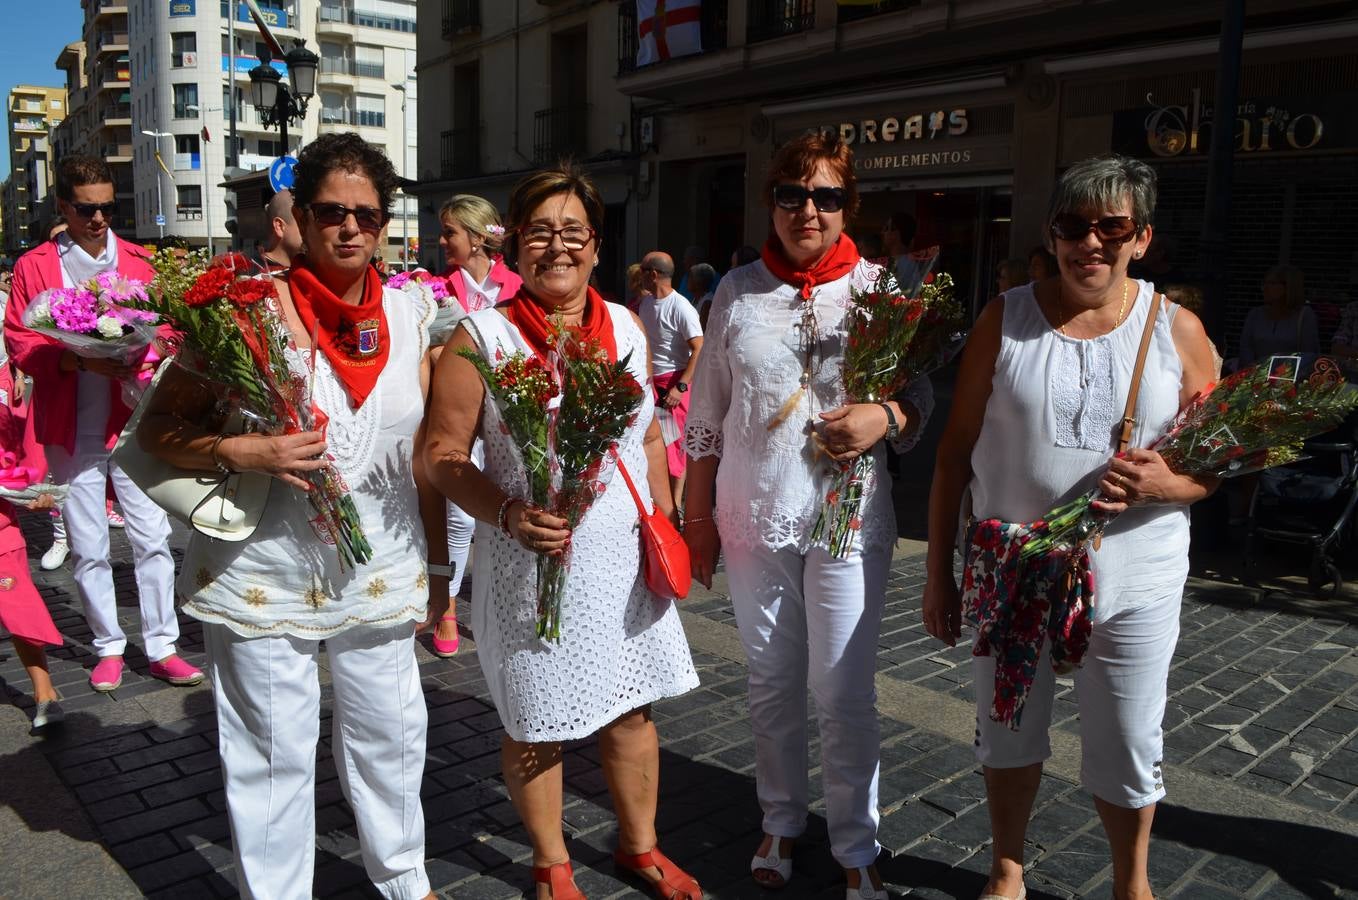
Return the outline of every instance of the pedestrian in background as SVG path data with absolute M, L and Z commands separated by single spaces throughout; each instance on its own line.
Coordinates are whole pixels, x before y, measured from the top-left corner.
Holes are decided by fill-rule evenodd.
M 1095 505 L 1117 515 L 1090 556 L 1098 591 L 1089 649 L 1074 676 L 1079 705 L 1083 785 L 1093 796 L 1113 854 L 1113 896 L 1126 900 L 1150 899 L 1147 860 L 1155 805 L 1164 796 L 1162 728 L 1169 667 L 1178 635 L 1180 605 L 1188 570 L 1189 504 L 1206 496 L 1211 485 L 1170 472 L 1158 453 L 1134 449 L 1114 460 L 1115 421 L 1126 404 L 1143 332 L 1153 329 L 1138 399 L 1132 447 L 1147 447 L 1191 398 L 1213 380 L 1211 352 L 1201 323 L 1192 313 L 1169 304 L 1149 324 L 1154 285 L 1127 278 L 1127 267 L 1150 243 L 1156 196 L 1156 172 L 1141 161 L 1112 156 L 1078 163 L 1059 177 L 1049 208 L 1050 241 L 1059 264 L 1059 276 L 1015 288 L 986 306 L 969 336 L 936 465 L 930 499 L 928 560 L 923 615 L 927 632 L 952 646 L 961 634 L 962 601 L 952 570 L 959 520 L 1031 523 L 1056 505 L 1098 487 L 1104 498 Z M 992 900 L 1023 899 L 1024 837 L 1047 757 L 1055 686 L 1050 643 L 1030 649 L 1038 655 L 1036 673 L 1017 731 L 991 718 L 996 662 L 990 655 L 973 657 L 973 681 L 977 694 L 976 756 L 983 767 L 993 840 L 991 871 L 984 895 Z M 998 551 L 978 545 L 968 547 L 967 565 L 984 565 Z M 1016 597 L 1001 597 L 999 616 L 1012 614 Z M 963 492 L 970 494 L 972 509 L 962 512 Z M 1020 579 L 1013 592 L 1036 589 Z
M 703 332 L 698 311 L 688 298 L 672 287 L 674 264 L 668 255 L 658 250 L 644 256 L 641 267 L 645 291 L 638 314 L 646 333 L 651 358 L 652 382 L 656 403 L 673 420 L 674 436 L 666 439 L 666 454 L 671 490 L 676 506 L 683 508 L 686 459 L 682 437 L 689 407 L 690 389 L 699 359 L 703 341 Z
M 179 630 L 174 604 L 174 561 L 169 548 L 170 526 L 165 513 L 110 460 L 110 450 L 131 415 L 120 384 L 145 367 L 141 357 L 127 364 L 111 359 L 85 358 L 23 325 L 23 315 L 30 302 L 45 289 L 76 286 L 108 271 L 149 284 L 155 273 L 143 248 L 117 238 L 110 226 L 117 206 L 112 172 L 102 160 L 72 154 L 57 163 L 55 190 L 58 208 L 67 221 L 68 229 L 22 256 L 16 266 L 11 300 L 6 311 L 5 338 L 16 367 L 33 378 L 32 413 L 37 441 L 44 445 L 53 480 L 71 486 L 62 512 L 74 561 L 74 577 L 99 660 L 89 675 L 92 689 L 105 693 L 122 685 L 126 638 L 119 621 L 110 557 L 106 483 L 111 479 L 123 509 L 132 551 L 140 605 L 143 646 L 152 676 L 181 687 L 200 683 L 204 675 L 174 652 Z
M 714 268 L 706 263 L 701 263 L 693 267 L 690 273 L 690 283 L 694 292 L 692 301 L 698 311 L 700 325 L 705 329 L 707 320 L 714 295 L 714 289 L 717 279 L 717 274 Z
M 1244 368 L 1277 354 L 1316 353 L 1320 350 L 1317 318 L 1313 309 L 1305 302 L 1304 275 L 1299 268 L 1288 265 L 1275 265 L 1266 271 L 1262 283 L 1263 303 L 1249 310 L 1239 339 L 1238 368 Z
M 902 452 L 913 445 L 933 405 L 927 380 L 912 386 L 905 397 L 881 403 L 849 403 L 842 382 L 845 313 L 851 289 L 870 290 L 883 270 L 861 258 L 844 229 L 858 207 L 852 151 L 836 138 L 815 131 L 786 143 L 773 158 L 764 190 L 773 228 L 759 261 L 730 271 L 716 291 L 686 431 L 689 473 L 685 531 L 695 578 L 709 587 L 719 552 L 724 550 L 731 600 L 749 668 L 749 712 L 755 739 L 757 796 L 763 812 L 763 839 L 750 862 L 753 879 L 763 887 L 782 888 L 791 878 L 792 845 L 806 827 L 809 798 L 807 690 L 814 696 L 822 745 L 821 764 L 831 849 L 854 898 L 886 898 L 874 865 L 877 857 L 879 737 L 874 681 L 879 628 L 896 529 L 883 440 L 895 441 Z M 870 454 L 874 464 L 862 497 L 862 528 L 848 557 L 839 560 L 810 538 L 831 472 L 819 446 L 838 462 Z

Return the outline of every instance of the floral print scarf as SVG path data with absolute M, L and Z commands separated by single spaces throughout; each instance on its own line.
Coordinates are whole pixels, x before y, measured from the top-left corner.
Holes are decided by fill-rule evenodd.
M 1036 533 L 1033 526 L 988 519 L 972 525 L 963 579 L 963 604 L 965 617 L 978 629 L 972 655 L 996 657 L 991 719 L 1018 731 L 1023 709 L 1034 679 L 1044 638 L 1049 639 L 1051 664 L 1055 673 L 1066 674 L 1081 665 L 1090 641 L 1094 600 L 1094 582 L 1087 547 L 1055 550 L 1025 563 L 1019 560 L 1019 551 Z

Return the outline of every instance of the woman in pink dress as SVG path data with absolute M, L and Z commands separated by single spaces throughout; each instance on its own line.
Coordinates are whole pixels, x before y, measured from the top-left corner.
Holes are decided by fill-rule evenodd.
M 36 707 L 32 727 L 35 734 L 60 723 L 64 716 L 48 672 L 45 645 L 61 646 L 63 640 L 31 578 L 25 541 L 19 525 L 15 506 L 7 500 L 0 500 L 0 623 L 10 635 L 13 645 L 31 680 Z M 36 442 L 26 407 L 15 395 L 15 369 L 7 362 L 0 366 L 0 485 L 17 488 L 42 480 L 46 473 L 46 464 L 41 448 Z M 25 506 L 30 509 L 49 509 L 53 506 L 51 495 L 44 495 Z

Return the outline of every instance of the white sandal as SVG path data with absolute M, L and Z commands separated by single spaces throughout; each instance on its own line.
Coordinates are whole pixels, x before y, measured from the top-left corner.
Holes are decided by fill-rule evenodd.
M 783 838 L 775 836 L 771 836 L 769 856 L 761 856 L 756 852 L 751 861 L 750 868 L 752 875 L 762 871 L 772 871 L 780 877 L 782 883 L 776 884 L 771 884 L 756 878 L 756 882 L 759 886 L 769 890 L 777 890 L 786 887 L 792 876 L 792 858 L 779 855 L 779 846 Z
M 889 896 L 885 889 L 878 889 L 874 887 L 866 866 L 857 868 L 860 878 L 860 885 L 856 887 L 846 887 L 846 900 L 889 900 Z
M 978 898 L 978 900 L 1026 900 L 1026 886 L 1021 886 L 1019 894 L 1012 898 L 1007 896 L 993 893 L 987 893 Z

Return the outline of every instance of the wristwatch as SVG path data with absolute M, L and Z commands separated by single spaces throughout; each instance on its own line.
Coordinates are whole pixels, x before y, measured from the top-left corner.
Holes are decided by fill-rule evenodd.
M 899 426 L 891 407 L 886 403 L 879 403 L 886 413 L 888 424 L 885 438 L 890 441 L 896 440 L 899 435 Z
M 684 393 L 688 392 L 689 388 L 688 384 L 681 381 L 678 381 L 675 386 L 680 393 Z

